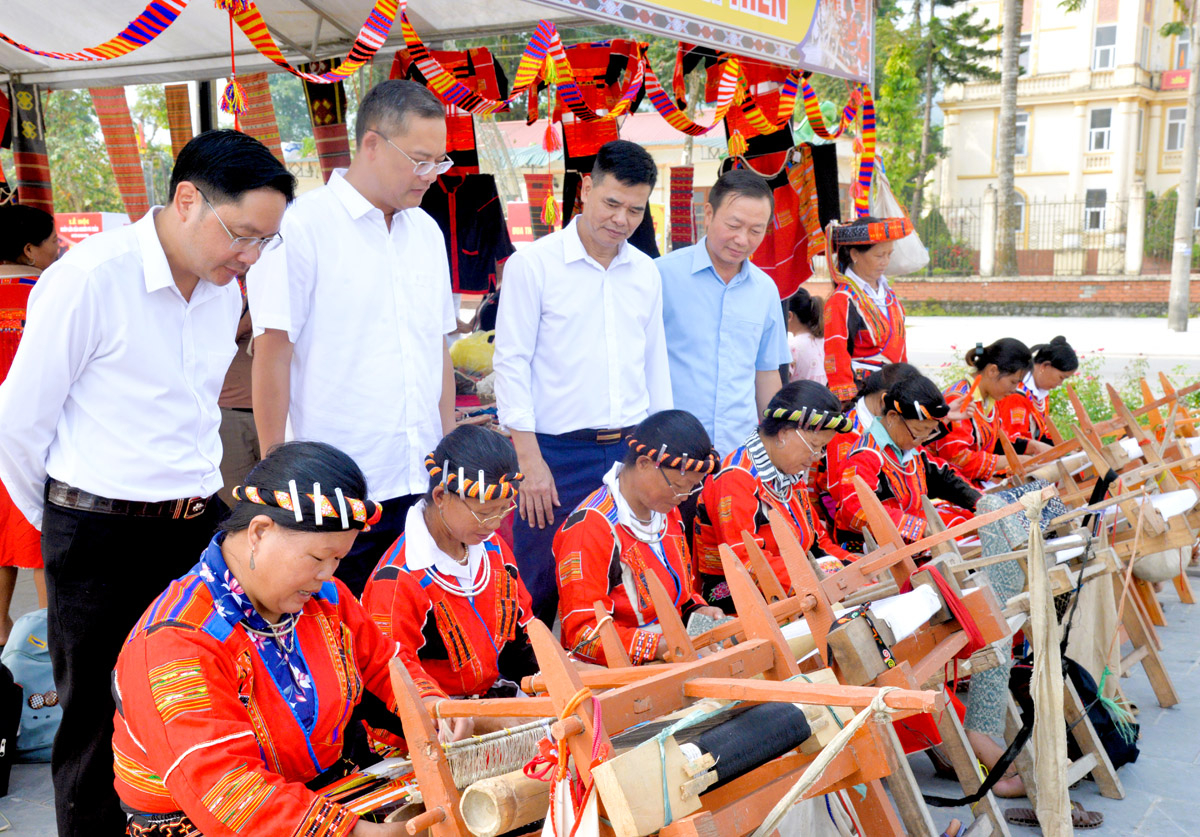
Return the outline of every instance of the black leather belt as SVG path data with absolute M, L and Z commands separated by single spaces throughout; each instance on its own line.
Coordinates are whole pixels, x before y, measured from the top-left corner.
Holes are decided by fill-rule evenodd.
M 576 441 L 594 442 L 601 445 L 611 445 L 622 441 L 635 430 L 635 425 L 624 428 L 612 429 L 585 429 L 559 434 L 554 434 L 556 437 Z
M 47 502 L 62 508 L 91 512 L 127 516 L 179 519 L 192 519 L 200 516 L 206 511 L 211 498 L 196 497 L 156 502 L 128 501 L 100 497 L 51 478 L 48 485 Z

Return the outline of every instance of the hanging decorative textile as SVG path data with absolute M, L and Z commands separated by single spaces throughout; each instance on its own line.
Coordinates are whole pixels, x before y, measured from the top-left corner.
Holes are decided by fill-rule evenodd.
M 283 162 L 280 136 L 266 72 L 243 76 L 242 83 L 246 96 L 247 111 L 241 120 L 241 130 L 261 141 L 279 161 Z
M 863 217 L 869 214 L 869 196 L 875 165 L 876 137 L 875 112 L 873 100 L 869 88 L 862 86 L 861 91 L 862 98 L 861 117 L 861 124 L 859 136 L 862 147 L 860 154 L 859 170 L 857 182 L 853 197 L 856 217 Z
M 97 46 L 73 53 L 66 53 L 40 50 L 24 45 L 1 33 L 0 39 L 12 46 L 30 54 L 53 59 L 72 61 L 103 61 L 123 56 L 151 42 L 174 22 L 187 5 L 188 0 L 153 0 L 126 28 L 109 40 Z
M 554 201 L 553 194 L 553 176 L 548 173 L 525 173 L 527 197 L 530 209 L 531 224 L 533 228 L 533 235 L 535 240 L 553 232 L 557 221 L 557 205 Z M 553 213 L 546 212 L 547 209 L 553 209 Z M 547 214 L 553 217 L 547 218 Z
M 247 111 L 246 93 L 237 79 L 236 54 L 234 44 L 234 25 L 235 15 L 247 12 L 252 5 L 250 0 L 214 0 L 216 8 L 226 11 L 229 17 L 231 71 L 229 79 L 221 98 L 220 107 L 222 111 L 233 115 L 235 130 L 241 130 L 240 119 Z
M 670 168 L 669 176 L 670 188 L 669 198 L 670 202 L 669 218 L 670 228 L 670 250 L 695 244 L 694 201 L 694 166 L 678 166 Z
M 336 83 L 313 82 L 306 79 L 303 85 L 323 178 L 326 182 L 335 169 L 349 167 L 351 159 L 346 118 L 346 100 L 344 86 L 340 81 Z M 307 75 L 315 76 L 327 72 L 326 68 L 336 63 L 337 59 L 302 65 Z
M 843 110 L 841 121 L 835 130 L 829 131 L 825 124 L 815 92 L 809 83 L 807 76 L 801 78 L 801 90 L 805 111 L 811 128 L 816 135 L 824 139 L 835 139 L 841 136 L 844 130 L 854 122 L 861 99 L 861 94 L 858 87 L 851 95 L 850 100 Z
M 333 63 L 331 69 L 323 72 L 315 72 L 301 68 L 293 68 L 283 55 L 255 4 L 247 0 L 217 0 L 218 4 L 234 2 L 243 8 L 233 11 L 233 19 L 258 52 L 282 68 L 308 82 L 316 84 L 331 84 L 341 82 L 372 61 L 376 53 L 384 44 L 398 13 L 402 13 L 406 4 L 405 0 L 378 0 L 360 30 L 346 58 Z
M 0 86 L 0 148 L 12 148 L 12 125 L 10 100 L 6 92 L 7 86 Z M 2 167 L 0 167 L 0 205 L 6 204 L 15 200 L 16 192 L 6 179 Z
M 36 207 L 50 213 L 54 212 L 52 189 L 45 138 L 44 122 L 39 90 L 36 85 L 16 82 L 11 84 L 13 106 L 15 110 L 15 133 L 13 139 L 13 150 L 19 203 Z
M 111 167 L 126 210 L 132 222 L 136 222 L 149 211 L 149 201 L 137 142 L 124 88 L 118 87 L 90 88 L 91 97 L 103 133 Z
M 717 125 L 721 124 L 729 110 L 733 105 L 740 87 L 739 80 L 739 63 L 737 59 L 731 58 L 726 62 L 720 78 L 717 100 L 717 108 L 712 124 L 706 127 L 692 121 L 664 90 L 652 67 L 648 63 L 644 71 L 647 96 L 661 116 L 675 129 L 691 136 L 700 136 L 705 134 Z
M 173 158 L 177 158 L 181 150 L 193 136 L 191 116 L 190 99 L 187 84 L 172 84 L 164 86 L 168 124 L 171 137 Z
M 793 69 L 778 90 L 778 100 L 774 116 L 767 116 L 753 94 L 749 92 L 752 88 L 743 73 L 740 77 L 740 82 L 747 90 L 742 107 L 743 115 L 760 134 L 770 134 L 785 128 L 792 117 L 800 87 L 801 72 Z

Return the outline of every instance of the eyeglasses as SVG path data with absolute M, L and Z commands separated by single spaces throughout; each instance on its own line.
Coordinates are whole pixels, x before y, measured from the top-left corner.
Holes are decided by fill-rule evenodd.
M 676 499 L 681 501 L 698 493 L 703 487 L 703 480 L 691 489 L 685 492 L 681 492 L 673 485 L 663 469 L 660 466 L 658 469 L 671 492 Z
M 440 175 L 445 173 L 454 166 L 454 162 L 451 158 L 440 161 L 418 161 L 414 159 L 406 152 L 379 131 L 372 131 L 381 137 L 392 147 L 398 151 L 414 165 L 413 173 L 420 177 L 425 177 L 433 173 Z
M 257 248 L 260 253 L 272 250 L 282 242 L 282 236 L 278 233 L 271 236 L 261 238 L 250 236 L 235 236 L 224 223 L 205 194 L 197 189 L 206 205 L 217 219 L 222 228 L 230 238 L 230 249 L 236 252 L 245 253 Z
M 461 498 L 467 509 L 480 525 L 493 529 L 499 527 L 503 522 L 518 506 L 515 502 L 511 504 L 500 513 L 486 517 L 481 517 L 472 509 L 470 503 L 465 499 Z
M 922 444 L 934 436 L 937 431 L 936 425 L 930 432 L 923 435 L 917 435 L 913 430 L 907 419 L 897 413 L 907 432 L 915 444 Z

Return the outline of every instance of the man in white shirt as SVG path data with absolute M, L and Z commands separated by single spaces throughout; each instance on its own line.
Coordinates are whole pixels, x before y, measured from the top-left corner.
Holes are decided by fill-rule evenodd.
M 349 169 L 334 171 L 327 185 L 302 196 L 283 218 L 284 246 L 263 258 L 249 275 L 248 293 L 255 334 L 252 385 L 254 415 L 263 454 L 284 440 L 289 420 L 291 437 L 328 442 L 347 452 L 364 471 L 373 498 L 382 499 L 383 519 L 358 537 L 336 573 L 357 596 L 384 551 L 402 534 L 408 508 L 423 496 L 429 483 L 423 459 L 454 426 L 454 375 L 444 336 L 457 330 L 458 320 L 451 299 L 448 261 L 440 227 L 419 205 L 425 192 L 452 164 L 446 156 L 445 107 L 422 84 L 391 79 L 376 86 L 364 97 L 356 119 L 357 152 Z
M 235 281 L 277 239 L 282 217 L 294 190 L 294 179 L 258 140 L 233 131 L 212 131 L 194 138 L 180 153 L 171 178 L 169 206 L 157 207 L 134 225 L 85 239 L 42 275 L 31 296 L 27 324 L 11 370 L 0 389 L 0 482 L 31 524 L 41 529 L 49 608 L 48 636 L 62 718 L 51 756 L 59 836 L 124 834 L 126 819 L 114 789 L 112 672 L 123 640 L 150 602 L 197 560 L 225 509 L 214 496 L 221 486 L 218 396 L 233 353 L 242 297 Z
M 673 407 L 663 327 L 661 281 L 652 260 L 626 242 L 643 218 L 657 175 L 655 163 L 643 147 L 619 139 L 601 146 L 593 169 L 581 188 L 582 210 L 567 227 L 520 250 L 507 261 L 497 320 L 494 363 L 499 420 L 511 433 L 524 479 L 519 496 L 521 521 L 514 524 L 514 555 L 538 617 L 551 626 L 558 610 L 552 541 L 559 524 L 601 483 L 605 473 L 624 456 L 624 437 L 648 414 Z

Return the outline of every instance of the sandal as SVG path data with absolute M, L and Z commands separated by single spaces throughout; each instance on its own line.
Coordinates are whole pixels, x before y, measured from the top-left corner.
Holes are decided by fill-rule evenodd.
M 1072 826 L 1076 829 L 1092 829 L 1097 828 L 1104 822 L 1103 813 L 1085 810 L 1079 802 L 1072 802 Z M 1036 813 L 1032 808 L 1010 808 L 1005 811 L 1005 819 L 1009 824 L 1036 828 L 1040 826 Z

